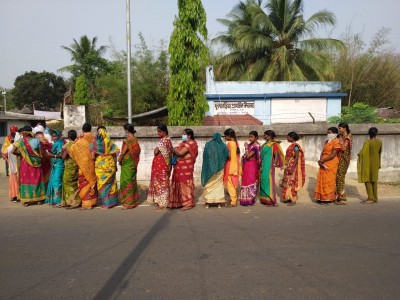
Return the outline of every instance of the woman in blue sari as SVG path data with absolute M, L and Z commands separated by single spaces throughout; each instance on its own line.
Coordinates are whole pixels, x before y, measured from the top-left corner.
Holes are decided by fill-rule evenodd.
M 62 132 L 56 130 L 51 132 L 53 143 L 51 151 L 48 155 L 51 159 L 51 171 L 46 194 L 46 200 L 45 202 L 56 207 L 64 207 L 61 205 L 62 195 L 62 184 L 64 169 L 64 161 L 62 158 L 62 151 L 64 143 L 64 139 L 62 137 Z

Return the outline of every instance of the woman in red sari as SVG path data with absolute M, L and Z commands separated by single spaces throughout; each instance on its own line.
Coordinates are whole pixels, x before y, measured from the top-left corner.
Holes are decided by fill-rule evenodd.
M 178 156 L 176 164 L 174 165 L 174 169 L 172 177 L 171 191 L 171 195 L 168 208 L 180 208 L 184 211 L 192 208 L 195 206 L 194 197 L 194 182 L 193 177 L 195 161 L 198 155 L 198 146 L 194 138 L 194 132 L 190 129 L 184 129 L 182 136 L 182 142 L 173 150 L 174 154 Z
M 297 192 L 304 186 L 305 180 L 305 162 L 304 153 L 302 149 L 298 143 L 299 137 L 296 132 L 289 132 L 287 137 L 287 141 L 291 143 L 286 151 L 285 160 L 285 169 L 284 174 L 281 185 L 282 189 L 282 198 L 284 202 L 291 206 L 295 205 L 297 200 Z
M 35 138 L 39 140 L 40 144 L 41 151 L 44 153 L 48 153 L 47 152 L 51 153 L 52 149 L 52 144 L 45 135 L 45 129 L 43 126 L 39 125 L 34 128 L 33 133 L 35 134 Z M 46 155 L 43 155 L 41 162 L 41 167 L 43 176 L 43 180 L 47 191 L 47 189 L 48 183 L 50 178 L 51 170 L 51 160 L 50 156 Z
M 173 148 L 170 138 L 168 136 L 168 131 L 167 126 L 163 124 L 159 124 L 157 127 L 157 133 L 160 138 L 159 142 L 157 146 L 154 150 L 154 156 L 152 164 L 150 184 L 149 187 L 147 201 L 151 203 L 156 203 L 156 210 L 164 209 L 168 204 L 170 193 L 170 185 L 171 163 L 172 158 Z

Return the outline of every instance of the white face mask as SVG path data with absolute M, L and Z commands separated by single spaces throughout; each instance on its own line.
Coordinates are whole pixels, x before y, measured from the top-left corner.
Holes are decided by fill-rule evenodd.
M 332 140 L 337 137 L 337 134 L 333 133 L 329 133 L 328 135 L 327 133 L 327 138 L 329 141 Z
M 183 142 L 184 141 L 188 141 L 187 135 L 183 134 L 182 137 Z

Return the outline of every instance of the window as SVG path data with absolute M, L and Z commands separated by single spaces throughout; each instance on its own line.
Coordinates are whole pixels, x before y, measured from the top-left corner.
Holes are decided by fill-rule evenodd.
M 0 122 L 0 136 L 4 137 L 7 136 L 7 123 L 5 122 Z

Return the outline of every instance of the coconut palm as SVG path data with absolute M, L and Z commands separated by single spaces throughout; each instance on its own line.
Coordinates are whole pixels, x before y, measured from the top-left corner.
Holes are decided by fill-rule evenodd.
M 58 71 L 67 71 L 72 73 L 73 80 L 75 79 L 80 75 L 84 75 L 87 80 L 91 83 L 98 77 L 100 73 L 108 70 L 109 66 L 107 60 L 101 57 L 105 52 L 108 46 L 103 46 L 97 47 L 97 37 L 95 37 L 91 40 L 85 35 L 80 38 L 79 42 L 75 39 L 73 39 L 74 43 L 69 47 L 65 46 L 60 46 L 64 49 L 68 51 L 71 55 L 71 60 L 73 64 L 59 69 Z
M 264 6 L 263 0 L 247 0 L 236 5 L 226 19 L 217 20 L 228 28 L 226 32 L 213 39 L 214 43 L 218 42 L 229 47 L 230 52 L 218 60 L 217 74 L 229 80 L 297 81 L 310 80 L 326 80 L 333 76 L 333 68 L 330 58 L 329 51 L 343 47 L 342 41 L 329 38 L 318 38 L 314 36 L 316 29 L 322 26 L 334 26 L 336 17 L 330 12 L 326 10 L 319 11 L 305 21 L 303 15 L 303 0 L 268 0 Z

